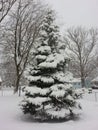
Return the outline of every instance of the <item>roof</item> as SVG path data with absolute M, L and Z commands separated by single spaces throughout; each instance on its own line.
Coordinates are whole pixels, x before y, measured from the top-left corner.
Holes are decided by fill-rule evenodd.
M 91 81 L 93 82 L 98 81 L 98 77 L 96 77 L 96 78 Z
M 81 82 L 81 79 L 79 78 L 73 78 L 72 82 L 74 83 L 79 82 Z

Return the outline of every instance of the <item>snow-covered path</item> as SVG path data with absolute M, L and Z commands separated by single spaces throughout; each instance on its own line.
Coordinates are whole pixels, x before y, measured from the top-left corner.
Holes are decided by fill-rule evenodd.
M 71 121 L 60 123 L 40 123 L 34 122 L 30 119 L 28 119 L 28 117 L 23 115 L 18 105 L 21 99 L 22 98 L 20 98 L 16 96 L 5 96 L 1 97 L 0 95 L 0 130 L 51 130 L 61 130 L 59 129 L 66 130 L 98 130 L 98 102 L 87 100 L 82 99 L 80 102 L 81 102 L 83 108 L 83 112 L 79 120 L 75 121 Z

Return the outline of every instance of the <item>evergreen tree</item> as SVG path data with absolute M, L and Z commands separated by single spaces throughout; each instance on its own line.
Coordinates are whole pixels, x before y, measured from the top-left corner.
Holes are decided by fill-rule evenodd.
M 58 31 L 58 27 L 54 25 L 54 17 L 52 11 L 49 11 L 46 16 L 44 20 L 43 24 L 41 28 L 42 29 L 40 37 L 40 42 L 42 43 L 38 46 L 35 59 L 36 59 L 37 63 L 37 65 L 33 68 L 30 69 L 28 75 L 26 75 L 28 80 L 29 80 L 29 86 L 24 89 L 25 93 L 25 96 L 21 103 L 22 109 L 25 114 L 28 113 L 30 113 L 35 119 L 48 120 L 53 120 L 67 119 L 75 115 L 74 110 L 79 108 L 79 104 L 76 102 L 75 98 L 75 93 L 72 88 L 72 87 L 68 82 L 69 78 L 70 79 L 69 75 L 63 72 L 63 67 L 66 62 L 66 59 L 58 52 L 58 48 L 57 48 L 59 40 L 58 39 L 59 35 Z

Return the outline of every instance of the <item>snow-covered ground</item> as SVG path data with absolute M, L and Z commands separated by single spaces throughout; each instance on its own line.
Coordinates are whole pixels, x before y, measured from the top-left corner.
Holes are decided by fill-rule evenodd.
M 61 130 L 59 129 L 66 130 L 98 130 L 98 100 L 96 102 L 95 99 L 95 92 L 92 93 L 94 94 L 84 94 L 83 99 L 80 100 L 81 103 L 83 108 L 83 111 L 79 119 L 74 121 L 71 120 L 66 122 L 58 123 L 45 123 L 33 122 L 32 118 L 23 114 L 20 109 L 18 104 L 21 100 L 22 97 L 19 97 L 16 95 L 13 96 L 13 93 L 8 91 L 9 92 L 5 91 L 7 92 L 3 92 L 4 96 L 1 96 L 2 93 L 0 93 L 0 130 L 51 130 Z M 98 93 L 97 94 L 96 93 L 98 99 Z

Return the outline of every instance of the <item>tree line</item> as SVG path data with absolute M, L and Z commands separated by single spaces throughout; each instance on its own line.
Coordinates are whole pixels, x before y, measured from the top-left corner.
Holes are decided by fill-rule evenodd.
M 1 66 L 2 66 L 1 69 L 4 70 L 3 72 L 4 81 L 5 85 L 9 85 L 9 86 L 13 85 L 15 88 L 15 92 L 17 92 L 19 88 L 19 85 L 23 85 L 25 82 L 24 76 L 23 75 L 26 68 L 28 64 L 35 64 L 34 58 L 34 54 L 36 50 L 36 46 L 41 43 L 38 43 L 41 31 L 41 26 L 43 22 L 45 16 L 50 7 L 41 1 L 29 0 L 0 0 L 0 37 L 1 41 L 0 42 L 3 46 L 4 61 Z M 96 28 L 87 29 L 82 27 L 74 27 L 66 30 L 62 37 L 61 44 L 64 44 L 65 47 L 63 48 L 70 60 L 70 70 L 76 77 L 80 77 L 81 79 L 82 87 L 86 86 L 85 85 L 85 79 L 88 77 L 93 77 L 96 75 L 98 64 L 97 60 L 98 58 L 97 48 L 98 36 L 98 29 Z

